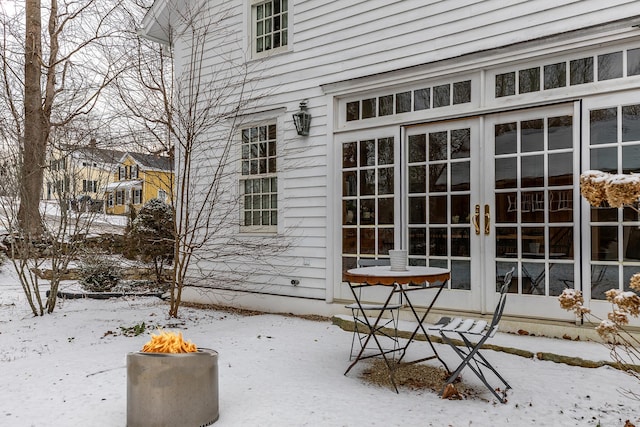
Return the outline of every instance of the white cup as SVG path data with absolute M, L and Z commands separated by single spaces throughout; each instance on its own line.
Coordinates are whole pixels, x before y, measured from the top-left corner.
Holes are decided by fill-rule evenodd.
M 391 271 L 407 271 L 407 265 L 408 255 L 407 250 L 389 250 L 390 261 Z

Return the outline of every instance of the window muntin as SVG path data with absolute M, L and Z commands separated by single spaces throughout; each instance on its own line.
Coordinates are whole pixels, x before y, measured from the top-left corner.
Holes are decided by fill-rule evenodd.
M 505 97 L 565 87 L 568 85 L 573 86 L 640 75 L 640 48 L 605 53 L 578 58 L 566 61 L 539 65 L 534 67 L 501 73 L 495 75 L 495 98 Z M 623 63 L 626 55 L 626 69 Z
M 259 54 L 283 47 L 288 46 L 288 0 L 271 0 L 262 2 L 253 5 L 252 11 L 253 15 L 253 40 L 255 53 Z
M 276 168 L 277 128 L 275 124 L 271 124 L 243 129 L 241 133 L 242 137 L 241 148 L 241 180 L 240 185 L 242 196 L 242 202 L 241 222 L 244 231 L 276 231 L 277 221 L 277 181 Z

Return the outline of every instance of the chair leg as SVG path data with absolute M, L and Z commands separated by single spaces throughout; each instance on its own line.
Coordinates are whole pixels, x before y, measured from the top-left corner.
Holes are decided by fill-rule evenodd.
M 502 403 L 506 403 L 506 391 L 511 388 L 506 381 L 479 351 L 487 337 L 481 340 L 475 345 L 468 340 L 464 335 L 459 334 L 463 341 L 466 351 L 457 346 L 445 333 L 441 332 L 440 334 L 444 341 L 451 346 L 462 360 L 462 361 L 453 373 L 449 377 L 443 389 L 443 393 L 447 386 L 455 381 L 458 377 L 463 369 L 468 366 L 482 382 L 493 395 Z M 489 384 L 483 371 L 480 365 L 484 366 L 494 373 L 504 386 L 504 390 L 502 396 Z

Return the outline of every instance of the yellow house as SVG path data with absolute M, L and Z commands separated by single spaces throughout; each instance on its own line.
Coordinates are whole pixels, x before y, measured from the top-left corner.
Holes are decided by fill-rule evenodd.
M 46 200 L 64 200 L 72 203 L 73 208 L 74 202 L 83 201 L 86 207 L 86 201 L 95 209 L 102 210 L 103 202 L 102 197 L 104 193 L 100 190 L 110 182 L 112 175 L 112 170 L 126 152 L 95 147 L 95 139 L 87 146 L 77 146 L 69 145 L 51 152 L 48 167 L 45 171 L 45 183 L 42 198 Z
M 173 185 L 173 157 L 131 152 L 127 152 L 122 157 L 115 168 L 111 182 L 104 187 L 105 211 L 108 214 L 123 215 L 128 213 L 132 207 L 137 210 L 141 208 L 143 204 L 152 199 L 157 198 L 170 204 Z

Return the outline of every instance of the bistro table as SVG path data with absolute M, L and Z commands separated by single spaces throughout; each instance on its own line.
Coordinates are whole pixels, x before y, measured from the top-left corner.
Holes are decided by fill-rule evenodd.
M 358 355 L 346 370 L 344 376 L 361 360 L 374 356 L 382 356 L 389 371 L 391 382 L 397 393 L 398 391 L 394 376 L 395 369 L 400 363 L 406 354 L 407 350 L 421 329 L 433 353 L 428 356 L 405 363 L 417 363 L 436 358 L 442 363 L 446 370 L 450 372 L 446 364 L 439 356 L 423 325 L 426 318 L 450 278 L 450 271 L 442 268 L 417 266 L 410 266 L 402 271 L 391 270 L 390 266 L 373 266 L 350 269 L 344 274 L 344 278 L 348 283 L 360 312 L 368 329 L 368 335 Z M 396 350 L 402 353 L 394 367 L 387 356 L 388 351 L 384 351 L 375 333 L 386 307 L 388 307 L 392 297 L 399 293 L 413 314 L 417 324 L 406 344 Z M 380 311 L 374 321 L 366 315 L 357 290 L 365 286 L 389 286 L 389 293 Z M 417 312 L 408 294 L 418 290 L 430 291 L 434 293 L 429 304 L 422 315 Z M 373 355 L 363 356 L 365 348 L 372 338 L 381 352 Z

